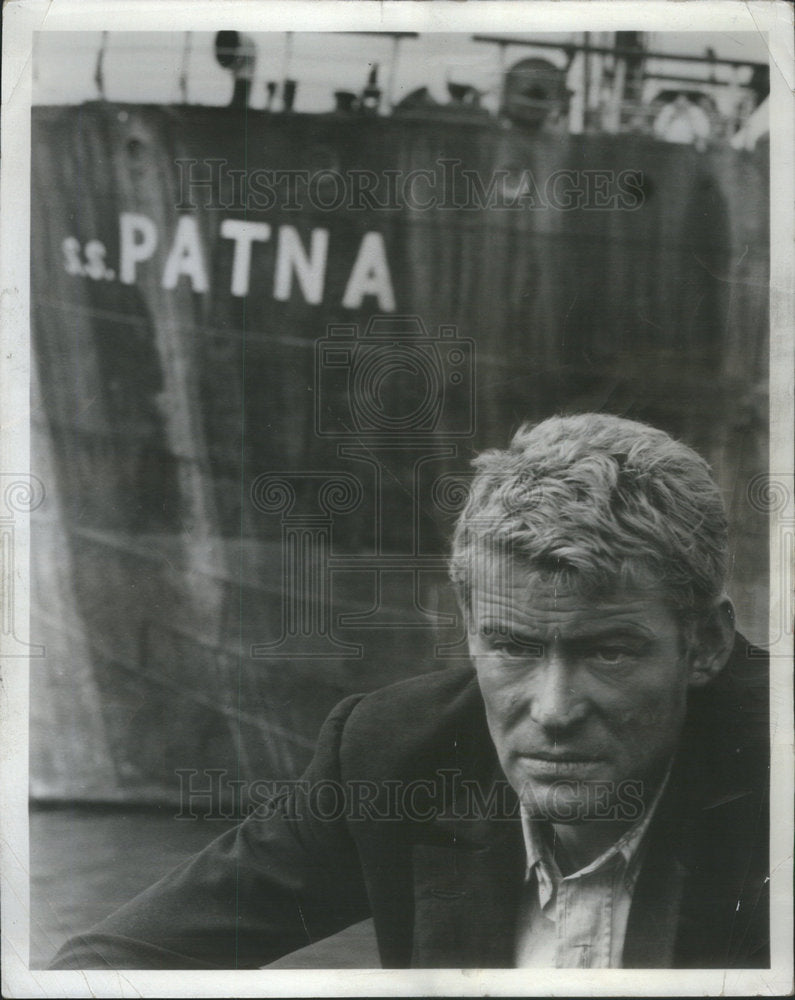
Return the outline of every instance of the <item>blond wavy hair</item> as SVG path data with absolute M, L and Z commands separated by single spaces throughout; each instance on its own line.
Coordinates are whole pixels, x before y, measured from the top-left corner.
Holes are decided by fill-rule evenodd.
M 652 426 L 606 414 L 585 413 L 550 418 L 536 425 L 525 424 L 515 434 L 507 450 L 489 450 L 478 456 L 467 502 L 455 527 L 449 573 L 464 607 L 468 607 L 473 578 L 484 546 L 511 555 L 536 571 L 559 579 L 562 585 L 597 595 L 650 582 L 662 588 L 674 612 L 690 621 L 723 592 L 728 560 L 727 523 L 721 493 L 705 460 L 687 446 Z

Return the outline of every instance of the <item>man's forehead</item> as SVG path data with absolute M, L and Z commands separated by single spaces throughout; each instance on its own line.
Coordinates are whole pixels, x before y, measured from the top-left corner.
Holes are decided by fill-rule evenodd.
M 516 560 L 505 559 L 496 561 L 489 571 L 477 575 L 472 590 L 472 610 L 478 619 L 509 620 L 518 624 L 577 623 L 597 624 L 603 622 L 615 624 L 669 616 L 664 590 L 648 580 L 645 586 L 630 587 L 619 583 L 597 589 L 591 585 L 585 586 L 578 579 L 576 573 L 544 573 Z

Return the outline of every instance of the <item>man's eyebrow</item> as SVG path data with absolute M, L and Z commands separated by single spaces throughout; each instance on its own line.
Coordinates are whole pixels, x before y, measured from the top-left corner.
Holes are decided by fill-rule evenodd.
M 479 634 L 484 640 L 488 640 L 501 637 L 509 640 L 514 643 L 525 647 L 539 655 L 548 640 L 531 628 L 520 625 L 515 625 L 500 621 L 486 620 L 479 627 Z
M 574 630 L 567 638 L 575 642 L 580 642 L 594 640 L 617 639 L 625 638 L 634 639 L 644 639 L 649 640 L 655 638 L 655 633 L 647 627 L 640 624 L 633 624 L 625 623 L 613 625 L 607 624 L 590 626 L 580 632 Z
M 575 628 L 570 631 L 564 630 L 563 641 L 580 642 L 594 640 L 629 638 L 634 639 L 654 639 L 655 633 L 647 627 L 639 623 L 596 623 L 583 626 L 581 631 Z M 540 642 L 549 640 L 544 634 L 546 630 L 532 625 L 488 618 L 482 621 L 478 630 L 481 635 L 500 634 L 532 639 Z
M 523 635 L 535 635 L 533 628 L 519 623 L 513 623 L 507 620 L 495 619 L 484 619 L 479 626 L 479 633 L 486 634 L 494 633 L 498 634 Z

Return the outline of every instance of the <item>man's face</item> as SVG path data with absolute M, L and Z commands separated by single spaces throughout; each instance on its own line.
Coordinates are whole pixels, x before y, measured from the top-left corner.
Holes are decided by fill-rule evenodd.
M 604 819 L 605 796 L 614 803 L 624 795 L 626 781 L 644 782 L 642 795 L 650 794 L 676 748 L 685 713 L 686 695 L 692 674 L 691 657 L 681 640 L 680 629 L 658 588 L 616 593 L 590 600 L 573 591 L 562 591 L 543 577 L 507 557 L 498 557 L 491 572 L 472 589 L 469 647 L 486 707 L 488 725 L 504 772 L 532 817 L 573 821 L 594 816 L 595 802 Z

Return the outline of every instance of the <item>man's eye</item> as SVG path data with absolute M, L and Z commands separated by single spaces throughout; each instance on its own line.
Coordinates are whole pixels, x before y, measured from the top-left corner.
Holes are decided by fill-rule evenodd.
M 590 656 L 597 661 L 607 664 L 616 664 L 620 663 L 632 655 L 631 650 L 623 647 L 614 647 L 597 647 L 591 651 Z
M 526 650 L 521 644 L 507 640 L 501 640 L 491 644 L 493 649 L 507 656 L 516 656 L 527 655 Z
M 542 655 L 542 647 L 540 643 L 522 639 L 505 633 L 492 633 L 486 637 L 487 644 L 493 650 L 506 656 L 517 657 L 533 657 Z

